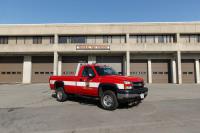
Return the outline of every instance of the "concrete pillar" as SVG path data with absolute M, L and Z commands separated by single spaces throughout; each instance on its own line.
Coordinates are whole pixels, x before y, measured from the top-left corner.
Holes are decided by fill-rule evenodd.
M 28 83 L 31 83 L 31 79 L 32 69 L 32 65 L 31 56 L 24 56 L 23 69 L 23 78 L 22 83 L 26 83 L 24 84 Z
M 60 55 L 58 58 L 58 76 L 61 76 L 62 74 L 62 57 Z
M 176 84 L 177 82 L 177 77 L 176 74 L 177 76 L 176 67 L 176 60 L 175 59 L 171 59 L 171 73 L 172 79 L 172 83 Z
M 129 38 L 130 40 L 128 32 L 126 35 L 126 43 L 129 43 Z
M 182 74 L 181 61 L 181 52 L 179 51 L 177 51 L 177 69 L 178 73 L 177 71 L 178 80 L 177 83 L 180 84 L 182 84 Z
M 179 43 L 180 43 L 180 33 L 177 33 L 176 36 L 176 42 Z
M 96 56 L 89 55 L 88 58 L 88 64 L 91 64 L 96 63 Z
M 56 51 L 54 51 L 54 64 L 53 71 L 53 75 L 58 75 L 58 52 Z
M 56 33 L 54 36 L 54 44 L 58 44 L 58 35 Z
M 130 51 L 127 51 L 126 54 L 126 75 L 129 76 L 130 76 Z
M 148 83 L 152 83 L 152 68 L 151 59 L 148 59 Z
M 200 82 L 200 72 L 199 68 L 200 70 L 199 65 L 199 59 L 196 59 L 195 62 L 195 69 L 196 75 L 195 73 L 196 77 L 196 83 L 199 84 Z
M 126 60 L 126 55 L 124 55 L 123 58 L 123 74 L 126 75 L 127 75 Z
M 155 43 L 158 43 L 158 36 L 155 36 Z

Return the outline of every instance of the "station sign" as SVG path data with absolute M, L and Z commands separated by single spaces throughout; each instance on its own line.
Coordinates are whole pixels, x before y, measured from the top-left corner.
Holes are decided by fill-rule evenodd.
M 76 50 L 110 50 L 110 45 L 76 45 Z

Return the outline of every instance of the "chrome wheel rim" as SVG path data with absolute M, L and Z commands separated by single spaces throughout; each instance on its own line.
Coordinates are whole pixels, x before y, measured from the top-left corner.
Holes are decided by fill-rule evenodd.
M 107 107 L 108 107 L 112 106 L 113 102 L 113 100 L 111 96 L 107 95 L 106 94 L 103 98 L 103 104 Z
M 62 98 L 62 92 L 58 91 L 57 93 L 57 97 L 60 101 Z

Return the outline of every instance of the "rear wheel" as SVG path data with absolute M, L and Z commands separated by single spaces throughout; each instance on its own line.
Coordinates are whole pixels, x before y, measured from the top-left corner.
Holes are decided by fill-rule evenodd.
M 118 103 L 117 98 L 114 92 L 109 90 L 107 91 L 105 91 L 102 96 L 101 99 L 101 104 L 104 109 L 109 110 L 114 110 L 118 107 Z
M 56 95 L 57 101 L 62 102 L 66 101 L 67 99 L 67 95 L 62 87 L 60 87 L 56 89 Z

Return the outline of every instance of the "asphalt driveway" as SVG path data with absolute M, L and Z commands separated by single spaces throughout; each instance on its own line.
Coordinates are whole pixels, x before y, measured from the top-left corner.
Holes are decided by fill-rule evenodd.
M 24 85 L 18 84 L 20 85 L 0 85 L 0 131 L 3 133 L 25 133 L 29 132 L 40 133 L 46 132 L 55 133 L 81 132 L 90 133 L 96 132 L 117 133 L 125 132 L 144 133 L 156 133 L 154 132 L 170 133 L 174 132 L 179 133 L 199 133 L 200 121 L 200 85 L 190 84 L 184 85 L 162 84 L 147 85 L 150 89 L 148 97 L 138 106 L 130 108 L 126 106 L 120 106 L 120 108 L 114 111 L 106 111 L 100 108 L 98 101 L 87 99 L 78 98 L 73 98 L 69 101 L 62 103 L 57 102 L 51 95 L 48 84 L 36 84 Z

